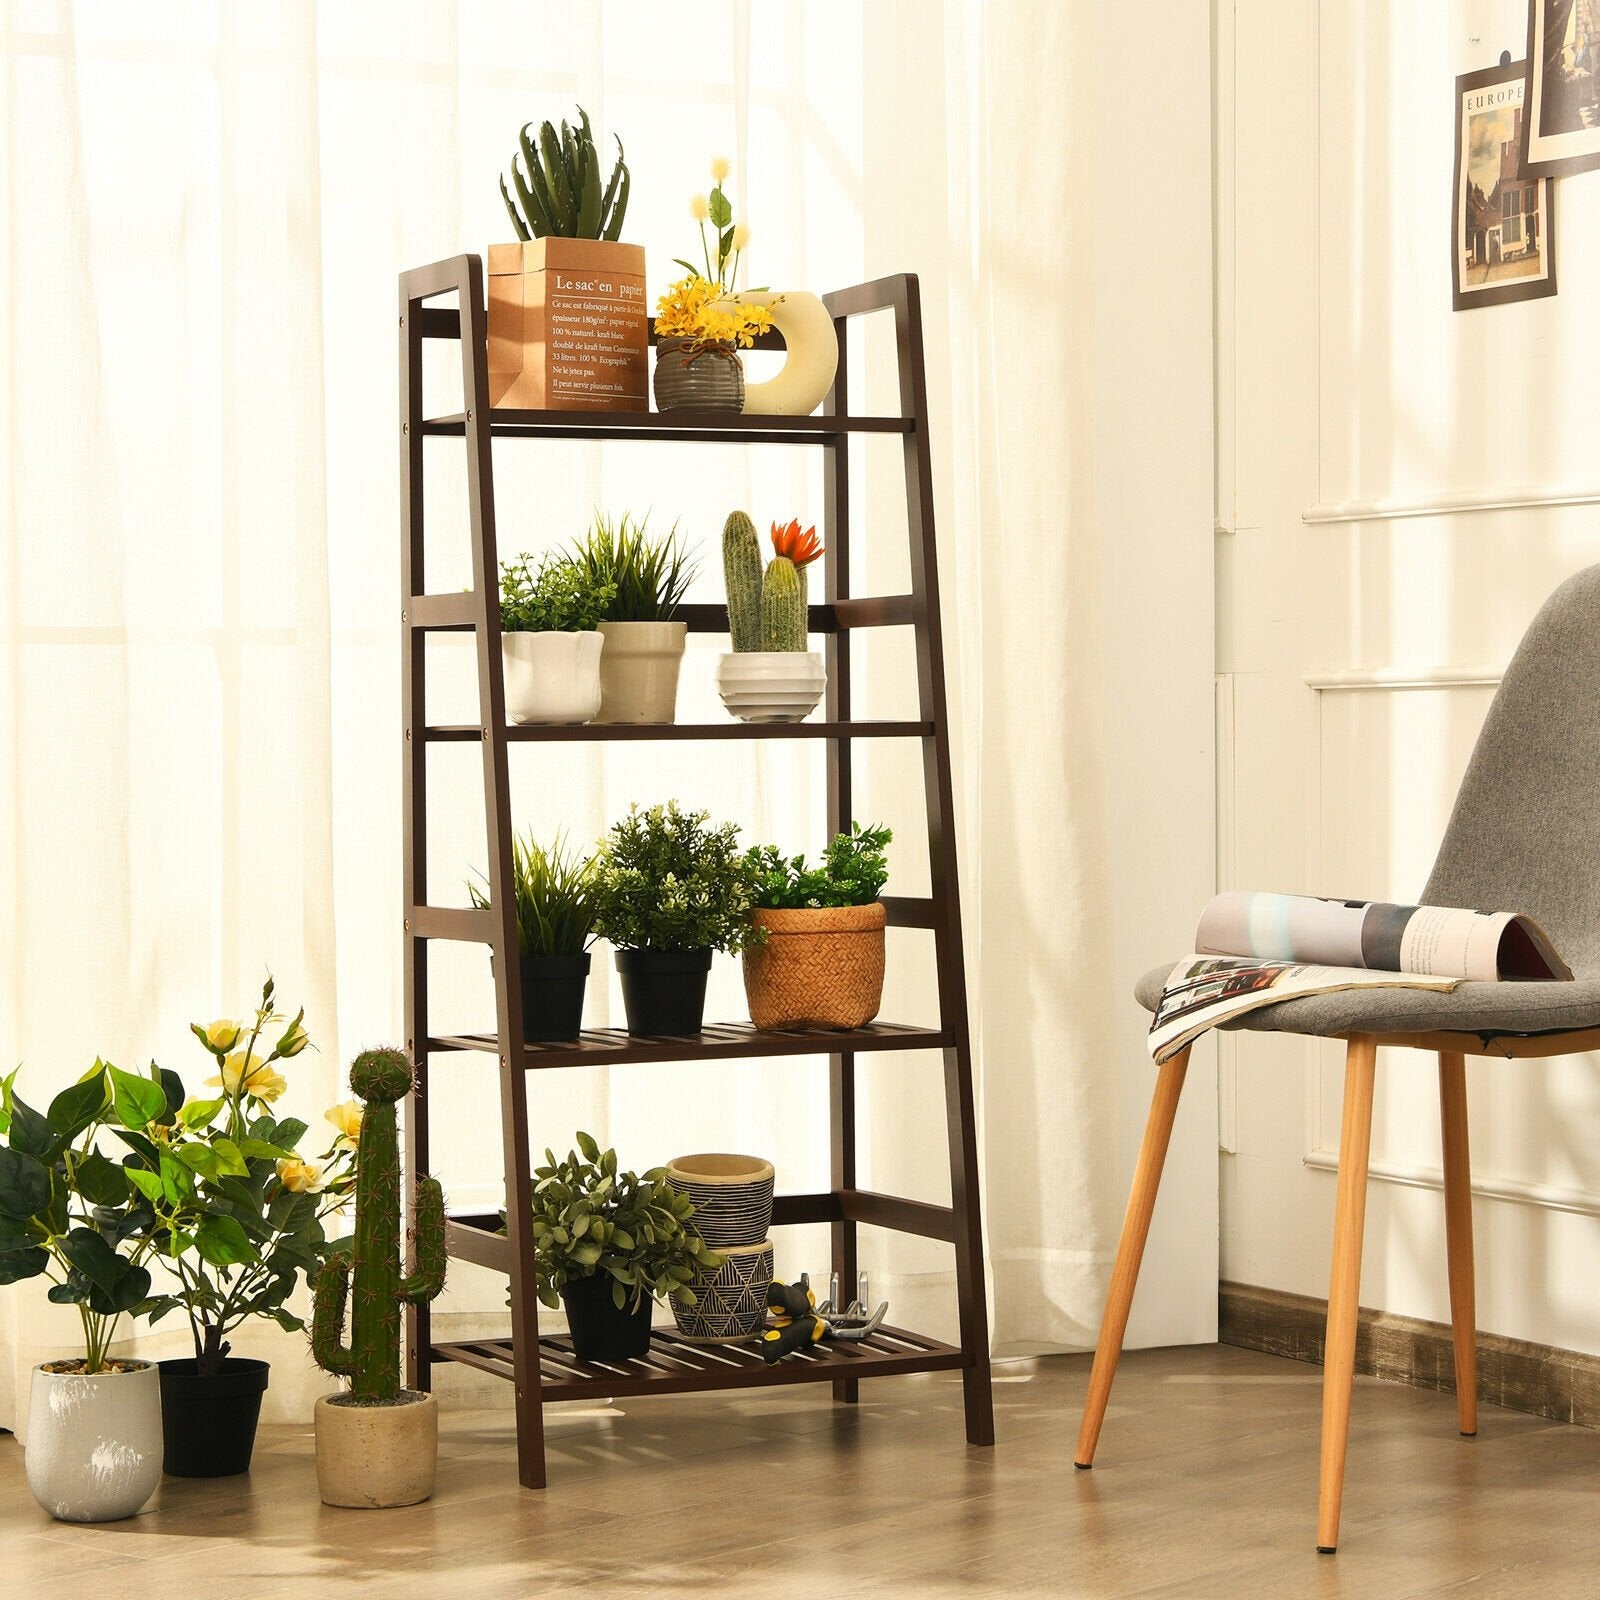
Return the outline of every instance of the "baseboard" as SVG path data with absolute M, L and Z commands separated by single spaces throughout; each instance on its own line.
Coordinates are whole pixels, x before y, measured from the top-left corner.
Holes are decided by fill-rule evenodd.
M 1586 1427 L 1600 1428 L 1600 1356 L 1479 1332 L 1476 1341 L 1479 1397 L 1483 1402 Z M 1327 1308 L 1324 1300 L 1224 1280 L 1219 1287 L 1219 1342 L 1321 1365 Z M 1455 1390 L 1451 1329 L 1446 1325 L 1361 1307 L 1357 1331 L 1356 1372 L 1452 1394 Z

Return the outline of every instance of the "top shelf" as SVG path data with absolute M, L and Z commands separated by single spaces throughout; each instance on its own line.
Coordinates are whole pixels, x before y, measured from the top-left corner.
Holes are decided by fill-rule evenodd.
M 529 410 L 497 408 L 490 412 L 490 430 L 493 437 L 631 439 L 647 439 L 701 442 L 827 444 L 851 433 L 910 434 L 914 429 L 913 419 L 893 416 L 783 416 L 707 411 L 634 412 Z M 464 413 L 425 419 L 421 428 L 425 435 L 463 435 L 467 423 Z

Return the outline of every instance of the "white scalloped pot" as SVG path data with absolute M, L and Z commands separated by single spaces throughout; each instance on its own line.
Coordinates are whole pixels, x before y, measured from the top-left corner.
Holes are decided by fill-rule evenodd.
M 163 1447 L 158 1370 L 153 1363 L 139 1362 L 134 1370 L 90 1375 L 33 1369 L 25 1462 L 28 1484 L 40 1506 L 59 1520 L 88 1523 L 110 1522 L 135 1515 L 154 1492 L 162 1476 Z
M 591 721 L 599 711 L 601 700 L 601 666 L 603 639 L 601 632 L 504 632 L 502 646 L 507 720 L 514 724 L 577 724 Z
M 726 709 L 738 719 L 754 722 L 800 722 L 814 709 L 826 686 L 826 672 L 820 652 L 726 652 L 720 657 L 715 680 Z
M 784 365 L 771 381 L 752 383 L 747 374 L 743 410 L 746 414 L 807 416 L 823 401 L 832 386 L 838 363 L 838 343 L 833 321 L 821 299 L 806 291 L 741 291 L 735 298 L 744 303 L 768 307 L 775 329 L 783 336 L 786 354 Z

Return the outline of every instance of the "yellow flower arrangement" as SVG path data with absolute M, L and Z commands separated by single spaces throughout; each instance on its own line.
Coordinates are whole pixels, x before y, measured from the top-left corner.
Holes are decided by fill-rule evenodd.
M 685 352 L 696 353 L 709 349 L 730 352 L 736 348 L 751 348 L 756 338 L 772 329 L 771 311 L 763 306 L 744 304 L 726 297 L 716 283 L 694 272 L 671 285 L 658 302 L 655 325 L 658 340 L 676 342 Z
M 284 1190 L 299 1194 L 314 1194 L 322 1192 L 327 1185 L 320 1165 L 293 1157 L 277 1159 L 275 1166 L 278 1179 Z
M 363 1108 L 362 1101 L 351 1099 L 329 1109 L 325 1114 L 326 1118 L 338 1131 L 337 1144 L 353 1149 L 357 1147 L 362 1119 Z
M 238 1050 L 221 1060 L 220 1076 L 207 1080 L 208 1086 L 221 1087 L 226 1095 L 234 1099 L 242 1095 L 268 1104 L 280 1097 L 287 1088 L 287 1081 L 270 1063 L 249 1050 Z

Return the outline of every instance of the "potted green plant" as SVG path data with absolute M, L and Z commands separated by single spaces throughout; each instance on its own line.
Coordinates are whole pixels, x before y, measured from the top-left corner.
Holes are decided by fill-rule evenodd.
M 415 1265 L 407 1276 L 401 1264 L 400 1177 L 396 1105 L 413 1087 L 413 1069 L 404 1051 L 377 1048 L 358 1055 L 349 1072 L 353 1091 L 364 1104 L 358 1144 L 354 1235 L 327 1254 L 315 1280 L 311 1350 L 320 1367 L 349 1381 L 349 1391 L 317 1399 L 315 1414 L 317 1471 L 321 1499 L 329 1505 L 359 1508 L 401 1507 L 427 1499 L 433 1491 L 437 1454 L 437 1405 L 432 1395 L 403 1388 L 400 1369 L 400 1308 L 403 1303 L 426 1304 L 442 1292 L 446 1270 L 444 1197 L 436 1179 L 418 1180 L 413 1211 Z
M 613 591 L 598 629 L 605 638 L 600 667 L 602 699 L 596 721 L 604 723 L 669 723 L 674 722 L 679 671 L 685 647 L 687 626 L 675 616 L 695 573 L 695 564 L 682 546 L 675 526 L 659 539 L 648 532 L 646 519 L 624 514 L 615 523 L 600 514 L 571 554 L 594 593 L 608 587 Z
M 885 849 L 893 837 L 888 827 L 853 828 L 834 837 L 827 846 L 821 866 L 811 867 L 803 856 L 783 857 L 775 846 L 755 847 L 746 856 L 755 907 L 751 918 L 761 937 L 748 943 L 743 956 L 744 981 L 752 1020 L 761 1029 L 851 1029 L 863 1026 L 878 1014 L 884 977 L 886 912 L 878 897 L 888 877 Z
M 83 1353 L 33 1368 L 25 1464 L 29 1486 L 42 1508 L 61 1521 L 102 1522 L 133 1516 L 154 1491 L 161 1477 L 162 1442 L 159 1379 L 154 1364 L 111 1354 L 121 1317 L 139 1313 L 150 1295 L 151 1276 L 145 1263 L 153 1249 L 150 1209 L 122 1166 L 100 1146 L 106 1130 L 129 1141 L 151 1142 L 173 1126 L 183 1094 L 157 1067 L 143 1078 L 98 1060 L 81 1079 L 56 1095 L 42 1114 L 15 1092 L 16 1071 L 0 1081 L 0 1284 L 47 1277 L 51 1302 L 77 1306 L 83 1333 Z
M 698 1274 L 714 1273 L 723 1263 L 693 1229 L 694 1202 L 668 1184 L 665 1168 L 652 1169 L 641 1176 L 619 1170 L 614 1150 L 601 1151 L 591 1135 L 577 1132 L 577 1147 L 560 1161 L 547 1149 L 545 1164 L 535 1169 L 532 1203 L 532 1233 L 540 1299 L 552 1308 L 565 1304 L 575 1355 L 583 1361 L 617 1361 L 641 1357 L 649 1348 L 653 1299 L 694 1303 L 693 1281 Z
M 798 520 L 770 528 L 775 555 L 764 571 L 755 526 L 747 514 L 737 510 L 729 515 L 723 530 L 723 557 L 732 650 L 720 658 L 715 681 L 728 712 L 745 721 L 788 722 L 801 720 L 814 709 L 826 685 L 826 673 L 821 654 L 808 650 L 808 567 L 825 552 L 812 526 L 802 531 Z
M 536 564 L 526 552 L 515 561 L 502 563 L 500 612 L 506 715 L 513 724 L 577 724 L 592 720 L 600 709 L 603 635 L 598 631 L 617 590 L 614 582 L 570 558 L 546 554 Z
M 607 173 L 586 112 L 579 106 L 577 125 L 544 123 L 535 136 L 532 122 L 522 126 L 510 166 L 510 186 L 502 175 L 499 188 L 518 242 L 488 247 L 487 358 L 491 406 L 593 410 L 646 411 L 648 329 L 644 249 L 619 240 L 629 199 L 630 175 L 618 137 L 616 160 Z
M 530 836 L 513 838 L 513 880 L 519 948 L 524 1036 L 527 1043 L 576 1039 L 581 1029 L 584 995 L 591 962 L 588 947 L 594 936 L 594 857 L 573 857 L 560 835 L 547 850 Z M 491 902 L 477 883 L 467 884 L 473 906 L 485 910 Z
M 732 823 L 711 828 L 707 811 L 684 812 L 673 802 L 643 810 L 635 803 L 600 844 L 595 875 L 595 929 L 614 945 L 630 1034 L 671 1036 L 698 1033 L 703 1021 L 706 982 L 714 949 L 735 953 L 759 935 L 751 920 L 751 882 L 737 845 L 737 827 Z
M 160 1362 L 165 1471 L 172 1476 L 219 1477 L 248 1472 L 270 1363 L 232 1354 L 231 1336 L 254 1318 L 268 1318 L 290 1332 L 304 1328 L 288 1301 L 302 1278 L 313 1274 L 328 1246 L 323 1222 L 342 1205 L 353 1183 L 354 1139 L 360 1109 L 352 1102 L 326 1113 L 336 1130 L 327 1152 L 309 1161 L 298 1153 L 308 1125 L 271 1109 L 287 1087 L 279 1066 L 309 1048 L 303 1009 L 287 1020 L 276 1008 L 274 981 L 267 978 L 253 1019 L 191 1024 L 191 1030 L 216 1063 L 215 1097 L 188 1099 L 176 1074 L 165 1074 L 180 1102 L 173 1120 L 159 1135 L 124 1132 L 126 1176 L 150 1209 L 153 1251 L 176 1283 L 147 1302 L 151 1323 L 177 1311 L 187 1320 L 195 1354 Z

